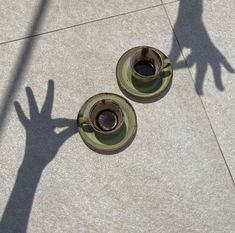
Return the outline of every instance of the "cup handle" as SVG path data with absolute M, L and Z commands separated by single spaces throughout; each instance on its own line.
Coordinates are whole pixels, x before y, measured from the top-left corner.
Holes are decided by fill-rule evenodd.
M 78 121 L 80 125 L 90 125 L 89 119 L 86 117 L 81 116 L 81 117 L 78 118 Z
M 166 68 L 171 65 L 171 60 L 169 58 L 165 58 L 164 60 L 164 64 L 165 64 L 163 68 L 163 69 Z

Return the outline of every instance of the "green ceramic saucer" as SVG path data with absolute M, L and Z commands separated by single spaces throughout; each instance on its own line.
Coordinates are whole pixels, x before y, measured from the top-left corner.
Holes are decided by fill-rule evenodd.
M 120 107 L 123 113 L 123 121 L 124 119 L 123 125 L 117 134 L 109 136 L 105 135 L 103 136 L 98 134 L 93 130 L 92 126 L 88 125 L 80 124 L 77 119 L 78 130 L 83 140 L 88 147 L 95 151 L 99 153 L 107 154 L 111 154 L 119 152 L 126 148 L 129 144 L 130 145 L 135 136 L 137 128 L 137 121 L 135 112 L 133 108 L 127 100 L 120 96 L 115 94 L 109 93 L 102 93 L 91 97 L 85 102 L 80 110 L 78 115 L 78 119 L 82 117 L 83 118 L 89 118 L 90 111 L 96 102 L 106 99 L 112 100 L 116 102 Z
M 160 54 L 163 60 L 163 69 L 159 75 L 161 79 L 157 79 L 147 85 L 140 85 L 133 80 L 132 76 L 133 72 L 130 65 L 132 58 L 136 53 L 142 46 L 138 46 L 129 50 L 122 55 L 118 62 L 116 69 L 116 74 L 118 83 L 121 90 L 130 98 L 136 101 L 142 102 L 151 102 L 156 100 L 160 98 L 167 93 L 172 83 L 173 71 L 170 59 L 164 54 L 160 51 L 154 48 L 151 48 Z

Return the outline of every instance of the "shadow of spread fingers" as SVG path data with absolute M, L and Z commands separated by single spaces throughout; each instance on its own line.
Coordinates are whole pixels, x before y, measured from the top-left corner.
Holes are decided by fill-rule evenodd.
M 219 63 L 213 63 L 212 66 L 213 74 L 215 82 L 216 87 L 221 91 L 225 90 L 224 89 L 223 82 L 222 84 L 221 72 L 221 68 Z
M 202 63 L 198 63 L 196 69 L 197 67 L 196 72 L 195 88 L 198 95 L 203 95 L 203 85 L 206 72 L 207 68 L 207 64 Z
M 225 57 L 221 54 L 221 59 L 220 60 L 223 65 L 228 72 L 233 73 L 235 72 L 235 70 L 229 63 Z
M 46 96 L 44 104 L 41 111 L 41 114 L 45 115 L 46 117 L 51 116 L 53 103 L 54 99 L 54 82 L 51 80 L 49 80 L 48 83 L 48 87 Z
M 36 117 L 39 113 L 38 107 L 32 90 L 30 87 L 26 87 L 26 92 L 28 99 L 29 106 L 30 118 L 32 119 Z
M 17 100 L 15 103 L 14 101 L 14 106 L 19 119 L 23 126 L 26 127 L 27 124 L 29 120 L 28 119 L 23 111 L 21 106 L 19 102 Z

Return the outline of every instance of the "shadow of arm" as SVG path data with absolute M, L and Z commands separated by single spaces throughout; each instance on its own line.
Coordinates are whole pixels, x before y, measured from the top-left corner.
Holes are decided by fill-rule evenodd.
M 0 225 L 0 233 L 10 233 L 15 232 L 22 233 L 26 233 L 28 222 L 29 217 L 37 185 L 38 185 L 43 169 L 34 166 L 34 164 L 30 164 L 30 162 L 24 162 L 19 169 L 13 190 L 9 199 L 1 220 Z

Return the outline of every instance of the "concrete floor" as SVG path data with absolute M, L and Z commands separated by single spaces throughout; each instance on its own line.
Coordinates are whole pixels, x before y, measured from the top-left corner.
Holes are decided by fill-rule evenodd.
M 161 0 L 135 0 L 59 1 L 39 0 L 6 1 L 0 0 L 0 30 L 0 72 L 0 214 L 1 218 L 0 233 L 91 232 L 146 232 L 187 233 L 192 232 L 235 233 L 235 189 L 234 185 L 235 169 L 235 45 L 235 0 L 181 0 L 177 1 Z M 149 45 L 157 48 L 169 55 L 174 64 L 174 77 L 172 87 L 166 96 L 159 101 L 149 104 L 143 104 L 130 101 L 136 111 L 138 119 L 138 130 L 135 140 L 127 149 L 117 155 L 100 155 L 87 148 L 76 131 L 76 125 L 74 121 L 81 106 L 90 96 L 102 92 L 113 92 L 123 96 L 116 82 L 115 70 L 118 59 L 127 49 L 139 45 Z M 58 128 L 69 126 L 68 130 L 63 133 Z M 48 80 L 52 80 L 47 93 Z M 46 92 L 48 96 L 45 102 Z

